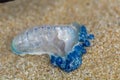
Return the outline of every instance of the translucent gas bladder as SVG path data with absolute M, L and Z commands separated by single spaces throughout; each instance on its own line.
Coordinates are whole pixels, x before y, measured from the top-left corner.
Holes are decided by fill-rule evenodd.
M 24 32 L 18 35 L 13 39 L 12 44 L 12 51 L 16 54 L 20 55 L 25 54 L 30 54 L 34 55 L 35 54 L 39 55 L 44 54 L 52 54 L 50 53 L 57 55 L 64 56 L 67 52 L 71 51 L 72 48 L 74 44 L 76 44 L 78 40 L 78 31 L 76 27 L 72 25 L 58 25 L 54 26 L 44 25 L 43 26 L 35 27 L 32 28 L 27 30 Z

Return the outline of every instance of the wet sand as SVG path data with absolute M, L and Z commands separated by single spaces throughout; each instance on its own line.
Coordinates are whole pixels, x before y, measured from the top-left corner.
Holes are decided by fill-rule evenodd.
M 0 80 L 120 80 L 120 0 L 56 0 L 32 0 L 29 2 L 31 0 L 16 0 L 14 1 L 3 4 L 0 4 Z M 95 35 L 95 39 L 92 43 L 93 46 L 87 49 L 87 54 L 83 56 L 83 63 L 80 68 L 70 73 L 66 73 L 57 68 L 53 68 L 50 63 L 49 61 L 49 57 L 47 55 L 35 56 L 27 55 L 22 57 L 16 55 L 11 52 L 10 47 L 11 41 L 13 38 L 15 36 L 22 31 L 23 31 L 28 28 L 39 25 L 48 24 L 68 24 L 73 22 L 78 22 L 78 23 L 86 25 L 87 28 L 89 32 L 94 34 Z

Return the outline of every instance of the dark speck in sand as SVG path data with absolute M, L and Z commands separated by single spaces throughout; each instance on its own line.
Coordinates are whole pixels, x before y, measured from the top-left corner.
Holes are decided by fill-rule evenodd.
M 0 3 L 6 3 L 4 2 L 15 1 L 13 0 L 0 0 Z

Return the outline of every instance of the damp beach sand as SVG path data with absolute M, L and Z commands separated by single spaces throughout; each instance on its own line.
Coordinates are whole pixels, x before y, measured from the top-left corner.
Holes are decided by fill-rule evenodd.
M 17 0 L 9 2 L 0 4 L 0 80 L 120 80 L 120 0 L 30 0 Z M 63 72 L 59 68 L 55 68 L 51 66 L 48 55 L 35 56 L 27 55 L 22 57 L 16 55 L 11 52 L 10 45 L 13 38 L 15 36 L 26 29 L 34 26 L 46 24 L 68 24 L 73 22 L 78 22 L 78 23 L 86 25 L 89 32 L 94 34 L 95 35 L 95 39 L 92 43 L 92 47 L 91 47 L 87 49 L 87 53 L 83 57 L 83 62 L 80 68 L 72 72 L 68 73 Z

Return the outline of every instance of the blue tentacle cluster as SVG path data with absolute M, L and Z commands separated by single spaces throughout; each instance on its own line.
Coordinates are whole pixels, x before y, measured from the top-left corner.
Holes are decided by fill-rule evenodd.
M 70 72 L 77 69 L 78 67 L 79 69 L 79 67 L 82 63 L 82 59 L 83 53 L 84 55 L 87 51 L 86 52 L 86 47 L 90 47 L 91 43 L 90 44 L 90 40 L 94 39 L 94 35 L 92 34 L 88 34 L 85 26 L 83 25 L 81 26 L 77 24 L 77 25 L 74 26 L 79 26 L 79 39 L 78 44 L 74 45 L 72 51 L 68 53 L 67 54 L 67 55 L 63 57 L 59 56 L 51 55 L 50 58 L 51 64 L 52 64 L 57 67 L 58 67 L 64 71 L 66 72 Z

